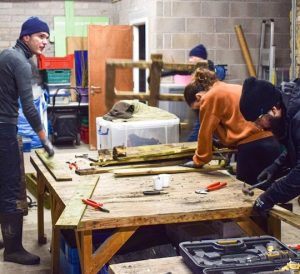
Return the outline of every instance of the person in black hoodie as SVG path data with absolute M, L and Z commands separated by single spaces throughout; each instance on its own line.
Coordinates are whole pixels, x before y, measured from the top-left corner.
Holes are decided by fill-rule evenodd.
M 267 215 L 269 210 L 276 204 L 285 203 L 300 195 L 300 87 L 298 82 L 286 101 L 286 95 L 269 82 L 251 77 L 244 81 L 243 85 L 242 94 L 240 101 L 240 110 L 246 120 L 254 122 L 257 126 L 263 130 L 271 130 L 283 146 L 282 154 L 268 167 L 262 171 L 258 177 L 258 181 L 271 181 L 273 182 L 269 188 L 257 198 L 254 204 L 254 208 L 260 215 Z
M 0 54 L 0 219 L 3 242 L 0 243 L 4 249 L 3 256 L 5 261 L 28 265 L 38 264 L 41 261 L 39 257 L 30 253 L 23 248 L 22 241 L 23 217 L 22 203 L 20 202 L 21 188 L 21 181 L 20 158 L 17 136 L 17 128 L 19 101 L 20 100 L 24 114 L 31 126 L 38 135 L 41 140 L 43 146 L 49 156 L 53 156 L 54 152 L 53 147 L 47 136 L 39 115 L 33 103 L 32 84 L 31 85 L 32 73 L 31 65 L 29 61 L 32 56 L 41 54 L 48 42 L 49 34 L 49 29 L 48 25 L 37 17 L 31 17 L 23 23 L 20 34 L 15 46 L 11 48 L 3 50 Z

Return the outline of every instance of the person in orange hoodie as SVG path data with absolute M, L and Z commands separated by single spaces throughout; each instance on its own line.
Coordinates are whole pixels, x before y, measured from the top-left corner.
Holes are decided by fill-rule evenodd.
M 246 121 L 240 112 L 239 105 L 242 89 L 242 85 L 230 84 L 218 80 L 215 73 L 205 68 L 198 68 L 194 73 L 191 83 L 187 85 L 184 91 L 184 96 L 186 101 L 191 108 L 200 110 L 200 127 L 197 140 L 198 142 L 197 148 L 193 157 L 193 161 L 185 163 L 184 166 L 195 167 L 201 167 L 212 159 L 213 147 L 213 136 L 216 136 L 221 144 L 226 147 L 237 149 L 237 179 L 252 185 L 257 183 L 257 177 L 263 169 L 270 165 L 280 154 L 281 151 L 279 143 L 270 131 L 264 131 L 257 127 L 254 123 Z

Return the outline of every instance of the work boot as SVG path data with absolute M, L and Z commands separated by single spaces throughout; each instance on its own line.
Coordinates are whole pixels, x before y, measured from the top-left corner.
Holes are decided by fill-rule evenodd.
M 12 213 L 8 214 L 0 214 L 1 224 L 1 229 L 3 237 L 4 247 L 4 261 L 12 262 L 24 265 L 34 265 L 40 263 L 40 258 L 37 256 L 30 253 L 23 248 L 22 241 L 23 219 L 22 213 Z

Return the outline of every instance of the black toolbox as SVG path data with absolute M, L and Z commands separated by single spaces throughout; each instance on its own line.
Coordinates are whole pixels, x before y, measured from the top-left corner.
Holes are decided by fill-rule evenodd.
M 180 254 L 193 273 L 216 274 L 237 274 L 270 273 L 274 270 L 279 269 L 291 261 L 300 262 L 300 257 L 298 257 L 297 253 L 275 238 L 270 236 L 262 236 L 258 237 L 250 237 L 226 239 L 207 240 L 188 242 L 183 242 L 179 244 L 179 248 Z M 294 273 L 292 272 L 278 272 L 281 273 Z

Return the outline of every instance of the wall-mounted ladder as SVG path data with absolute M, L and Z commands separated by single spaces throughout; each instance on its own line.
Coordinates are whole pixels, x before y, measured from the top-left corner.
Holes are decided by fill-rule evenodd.
M 257 69 L 257 73 L 258 79 L 262 79 L 267 80 L 275 84 L 276 80 L 275 61 L 275 56 L 274 33 L 274 19 L 267 19 L 269 20 L 264 20 L 262 21 L 261 30 L 260 42 L 259 55 L 258 65 Z M 268 42 L 266 38 L 266 28 L 269 28 L 269 35 L 270 33 L 269 42 L 269 47 L 266 47 L 267 42 Z

